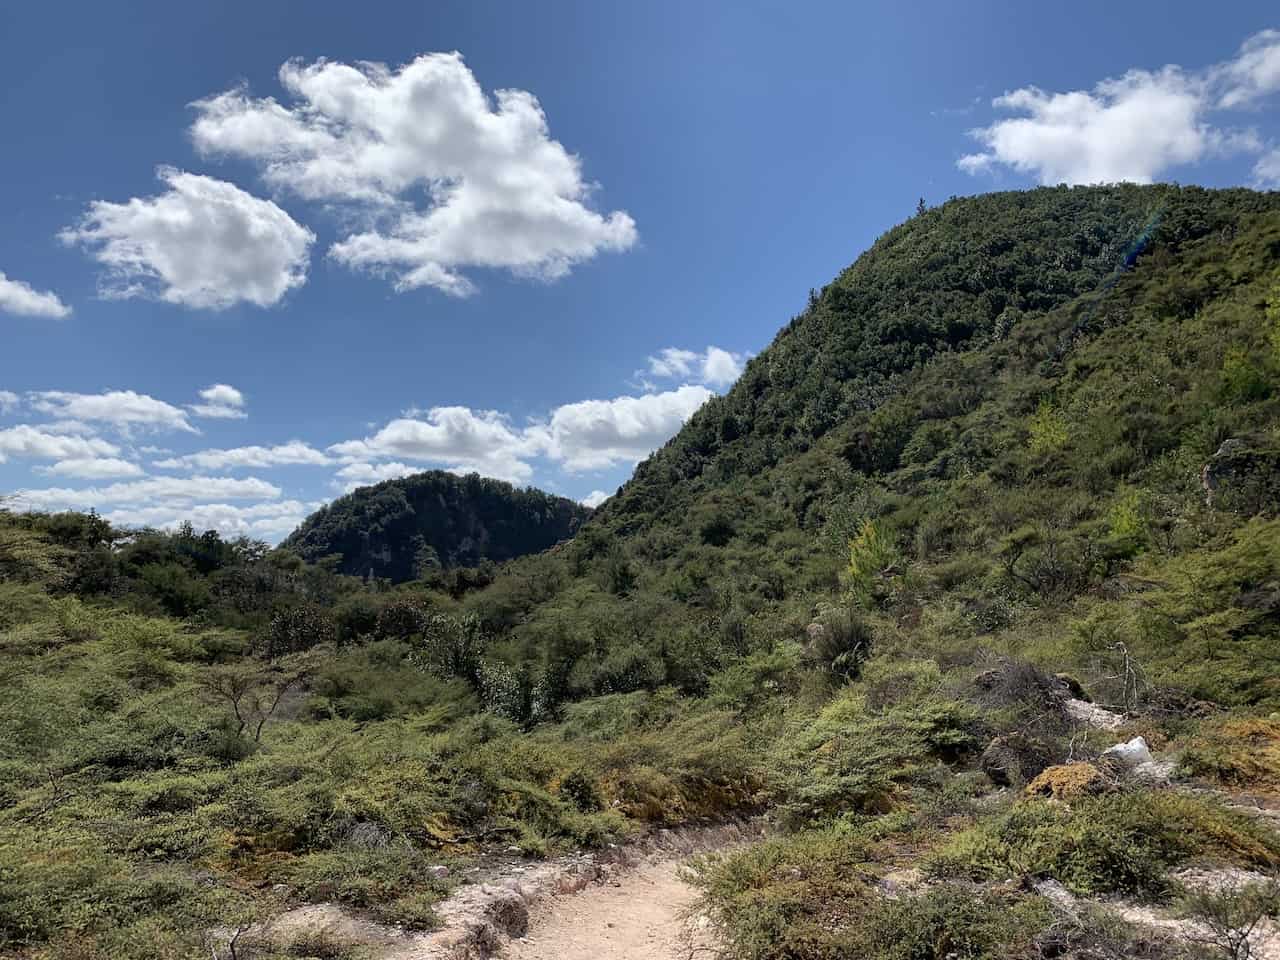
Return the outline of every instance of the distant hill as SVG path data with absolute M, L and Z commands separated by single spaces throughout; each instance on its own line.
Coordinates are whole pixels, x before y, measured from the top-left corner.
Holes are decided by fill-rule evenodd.
M 332 554 L 341 554 L 340 572 L 357 576 L 387 578 L 397 583 L 413 579 L 425 568 L 437 563 L 443 567 L 474 566 L 485 560 L 500 562 L 543 550 L 573 535 L 592 510 L 573 501 L 530 488 L 521 490 L 508 483 L 475 475 L 460 476 L 442 471 L 430 471 L 361 488 L 340 498 L 308 517 L 282 544 L 310 562 Z

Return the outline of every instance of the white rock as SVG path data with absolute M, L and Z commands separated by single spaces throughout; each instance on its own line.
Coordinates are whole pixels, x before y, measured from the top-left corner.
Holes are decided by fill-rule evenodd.
M 1146 741 L 1142 736 L 1138 736 L 1125 743 L 1117 744 L 1104 751 L 1103 757 L 1117 760 L 1131 767 L 1154 762 Z
M 1078 918 L 1078 899 L 1059 882 L 1051 879 L 1047 879 L 1035 883 L 1034 889 L 1060 910 L 1073 918 Z
M 432 865 L 427 868 L 427 874 L 434 879 L 440 880 L 448 877 L 450 873 L 449 868 L 443 865 Z
M 1154 783 L 1166 783 L 1172 780 L 1177 765 L 1175 760 L 1152 760 L 1154 761 L 1141 763 L 1134 767 L 1132 773 L 1139 779 Z
M 1064 709 L 1071 718 L 1096 728 L 1112 730 L 1117 729 L 1125 723 L 1124 717 L 1088 702 L 1072 698 L 1064 701 Z

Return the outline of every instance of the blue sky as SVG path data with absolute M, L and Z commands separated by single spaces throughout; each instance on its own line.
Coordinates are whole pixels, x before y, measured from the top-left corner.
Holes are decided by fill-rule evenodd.
M 912 4 L 716 3 L 239 3 L 225 3 L 7 4 L 0 11 L 0 223 L 0 488 L 39 508 L 92 507 L 123 523 L 170 525 L 182 520 L 275 541 L 317 504 L 360 482 L 431 467 L 478 471 L 583 499 L 611 492 L 713 392 L 721 391 L 817 288 L 925 199 L 1058 182 L 1168 181 L 1280 187 L 1280 19 L 1270 4 L 1167 3 L 1156 16 L 1135 4 Z

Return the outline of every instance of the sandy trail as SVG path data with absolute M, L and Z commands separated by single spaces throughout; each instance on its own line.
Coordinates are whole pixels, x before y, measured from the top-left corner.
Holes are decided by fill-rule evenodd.
M 541 863 L 513 862 L 501 864 L 485 878 L 463 883 L 436 908 L 443 924 L 436 930 L 417 932 L 378 922 L 338 903 L 301 904 L 240 932 L 224 926 L 210 932 L 211 950 L 217 960 L 231 956 L 227 943 L 232 936 L 244 937 L 244 944 L 285 946 L 320 937 L 335 945 L 356 948 L 370 960 L 454 960 L 496 957 L 518 960 L 699 960 L 713 956 L 715 941 L 707 918 L 692 917 L 699 894 L 681 877 L 682 867 L 700 852 L 731 849 L 762 837 L 762 827 L 745 822 L 657 831 L 632 844 L 587 854 L 581 852 Z
M 622 874 L 614 883 L 592 888 L 580 895 L 548 899 L 532 912 L 527 936 L 509 942 L 500 955 L 511 960 L 688 960 L 698 946 L 710 946 L 705 934 L 685 919 L 698 893 L 679 876 L 682 861 L 662 860 L 648 863 Z

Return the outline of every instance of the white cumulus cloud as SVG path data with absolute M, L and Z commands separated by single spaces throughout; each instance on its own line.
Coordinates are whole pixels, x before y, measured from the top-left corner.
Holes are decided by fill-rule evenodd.
M 1203 92 L 1177 68 L 1167 68 L 1159 73 L 1132 71 L 1120 79 L 1101 82 L 1092 92 L 1049 93 L 1033 87 L 1018 90 L 993 100 L 993 107 L 1022 114 L 973 132 L 987 150 L 960 158 L 959 167 L 971 173 L 999 164 L 1036 177 L 1042 183 L 1150 182 L 1169 167 L 1201 160 L 1213 143 L 1212 131 L 1202 122 Z
M 294 441 L 269 447 L 257 445 L 225 449 L 211 449 L 153 462 L 153 466 L 164 469 L 191 469 L 212 470 L 246 468 L 264 468 L 289 465 L 324 465 L 333 461 L 326 454 L 301 441 Z
M 336 444 L 328 448 L 331 454 L 353 462 L 366 462 L 376 459 L 392 457 L 438 465 L 455 472 L 474 472 L 514 482 L 528 481 L 533 471 L 526 458 L 536 450 L 524 432 L 513 427 L 507 417 L 495 411 L 474 411 L 466 407 L 434 407 L 419 416 L 396 418 L 370 437 Z
M 215 384 L 198 392 L 202 403 L 189 405 L 188 409 L 195 415 L 199 417 L 217 419 L 242 419 L 247 417 L 245 398 L 241 391 L 229 385 L 223 384 Z
M 155 197 L 130 199 L 127 203 L 92 201 L 82 221 L 59 234 L 65 243 L 83 245 L 105 269 L 101 290 L 105 296 L 119 298 L 145 296 L 188 307 L 221 310 L 243 301 L 264 307 L 278 303 L 290 290 L 304 284 L 314 233 L 297 223 L 275 203 L 252 196 L 231 183 L 163 167 L 158 175 L 169 189 Z
M 92 488 L 51 488 L 18 490 L 15 495 L 21 504 L 37 509 L 98 509 L 118 505 L 188 506 L 197 501 L 214 500 L 275 500 L 283 493 L 278 486 L 257 478 L 201 477 L 184 478 L 170 477 L 156 477 Z
M 334 486 L 344 492 L 349 492 L 361 486 L 365 486 L 422 472 L 422 467 L 415 467 L 399 462 L 376 464 L 364 462 L 354 462 L 346 465 L 336 472 Z
M 1236 108 L 1248 106 L 1268 95 L 1280 90 L 1280 30 L 1268 29 L 1256 34 L 1245 42 L 1236 58 L 1212 70 L 1210 75 L 1220 89 L 1218 105 L 1223 108 Z
M 1254 130 L 1225 127 L 1213 121 L 1214 112 L 1251 106 L 1280 89 L 1280 31 L 1268 30 L 1250 38 L 1233 60 L 1195 71 L 1172 65 L 1156 70 L 1133 69 L 1117 78 L 1102 80 L 1091 89 L 1052 93 L 1030 85 L 993 99 L 992 107 L 1012 115 L 970 132 L 984 149 L 960 157 L 959 168 L 973 174 L 1002 167 L 1030 176 L 1044 184 L 1122 182 L 1150 183 L 1177 166 L 1193 164 L 1218 154 L 1259 151 L 1262 145 Z
M 14 315 L 59 318 L 67 317 L 72 311 L 55 293 L 38 291 L 25 282 L 8 278 L 4 272 L 0 272 L 0 312 L 6 312 Z
M 678 348 L 665 348 L 656 355 L 648 358 L 648 372 L 651 376 L 668 379 L 685 379 L 720 388 L 730 385 L 741 375 L 746 358 L 742 354 L 734 353 L 715 346 L 710 346 L 702 353 Z
M 554 408 L 548 416 L 518 429 L 506 415 L 496 411 L 476 411 L 462 406 L 438 407 L 394 419 L 371 436 L 331 445 L 327 453 L 348 463 L 338 475 L 341 480 L 359 485 L 414 471 L 404 461 L 422 463 L 460 473 L 475 472 L 517 483 L 528 482 L 535 472 L 531 461 L 543 457 L 573 471 L 604 469 L 620 463 L 635 463 L 647 456 L 673 436 L 699 406 L 715 394 L 703 385 L 688 384 L 665 392 L 570 403 Z
M 623 210 L 601 215 L 589 205 L 594 186 L 583 178 L 580 159 L 551 137 L 546 118 L 536 97 L 522 90 L 498 90 L 490 100 L 458 53 L 426 54 L 395 70 L 381 64 L 288 61 L 278 75 L 293 102 L 289 106 L 236 89 L 196 102 L 192 138 L 200 152 L 246 158 L 260 163 L 266 183 L 309 199 L 359 204 L 378 225 L 346 237 L 333 246 L 329 255 L 348 266 L 393 274 L 397 290 L 429 286 L 460 297 L 475 289 L 463 270 L 474 267 L 504 269 L 519 275 L 555 279 L 603 251 L 624 251 L 635 244 L 635 221 Z
M 80 436 L 96 436 L 99 432 L 97 428 L 91 424 L 72 419 L 59 419 L 40 424 L 40 429 L 49 433 Z
M 107 457 L 81 457 L 58 461 L 48 468 L 38 468 L 39 472 L 52 476 L 82 479 L 111 479 L 144 476 L 144 471 L 138 464 L 124 459 Z
M 17 393 L 6 390 L 0 390 L 0 415 L 7 414 L 17 409 L 20 404 L 20 399 Z
M 1280 148 L 1275 148 L 1261 157 L 1256 164 L 1253 171 L 1259 185 L 1273 189 L 1280 188 Z
M 0 430 L 0 462 L 5 462 L 8 457 L 59 460 L 76 460 L 115 456 L 120 452 L 118 447 L 104 440 L 56 433 L 28 424 L 24 424 Z
M 593 490 L 590 494 L 578 501 L 583 505 L 593 509 L 597 508 L 606 500 L 611 496 L 603 490 Z
M 107 423 L 118 429 L 127 431 L 135 428 L 192 432 L 197 432 L 187 419 L 187 415 L 181 408 L 147 395 L 130 390 L 111 390 L 96 395 L 62 391 L 43 391 L 32 393 L 29 397 L 31 405 L 36 411 L 71 421 L 90 421 Z
M 315 503 L 305 503 L 295 500 L 284 500 L 240 506 L 223 503 L 204 503 L 182 508 L 168 506 L 126 507 L 107 511 L 104 515 L 112 524 L 128 527 L 147 527 L 172 530 L 189 521 L 195 530 L 216 529 L 225 537 L 243 536 L 275 542 L 296 528 L 307 515 L 319 506 Z
M 548 455 L 572 471 L 603 469 L 619 463 L 637 463 L 673 436 L 695 411 L 714 394 L 701 385 L 684 385 L 675 390 L 638 396 L 623 396 L 608 400 L 589 400 L 558 406 L 544 426 L 533 428 L 529 433 L 540 438 Z

